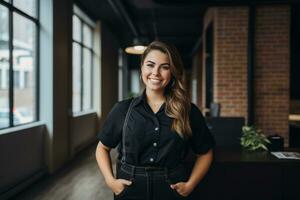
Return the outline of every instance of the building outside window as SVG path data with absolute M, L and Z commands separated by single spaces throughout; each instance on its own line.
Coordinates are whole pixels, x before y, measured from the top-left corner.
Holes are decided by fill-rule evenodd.
M 6 0 L 0 0 L 0 77 L 0 129 L 6 128 L 35 121 L 38 119 L 37 110 L 38 105 L 37 86 L 38 34 L 39 30 L 38 25 L 39 24 L 37 4 L 39 0 L 16 0 L 12 1 Z
M 73 70 L 72 83 L 73 87 L 72 94 L 72 109 L 74 114 L 83 112 L 88 111 L 92 109 L 93 101 L 93 90 L 92 86 L 93 80 L 93 62 L 95 55 L 93 48 L 93 40 L 94 28 L 95 24 L 91 19 L 76 6 L 74 6 L 73 23 Z

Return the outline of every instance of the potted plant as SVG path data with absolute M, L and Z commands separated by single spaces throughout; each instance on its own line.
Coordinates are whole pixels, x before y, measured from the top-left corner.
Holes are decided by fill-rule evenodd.
M 253 126 L 243 126 L 242 129 L 242 136 L 240 140 L 241 141 L 240 143 L 242 147 L 250 151 L 264 150 L 268 151 L 267 144 L 270 143 L 270 142 L 260 129 L 257 129 Z

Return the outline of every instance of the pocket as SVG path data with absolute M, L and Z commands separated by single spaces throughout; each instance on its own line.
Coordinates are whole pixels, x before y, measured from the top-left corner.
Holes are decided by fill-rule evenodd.
M 117 200 L 118 199 L 125 196 L 125 197 L 131 193 L 130 191 L 134 185 L 135 184 L 135 180 L 133 179 L 126 179 L 124 180 L 128 180 L 132 182 L 130 185 L 124 185 L 124 189 L 118 194 L 115 194 L 114 192 L 114 196 Z M 123 177 L 122 179 L 124 179 Z M 129 190 L 129 194 L 128 192 Z
M 127 186 L 129 185 L 124 185 L 124 189 L 118 194 L 113 193 L 116 200 L 117 199 L 118 199 L 126 195 L 127 191 L 132 187 L 134 183 L 134 179 L 130 176 L 132 175 L 123 170 L 121 165 L 120 165 L 117 170 L 117 179 L 122 179 L 127 180 L 132 182 L 131 185 Z
M 176 170 L 170 173 L 169 174 L 168 176 L 169 180 L 167 180 L 169 187 L 172 191 L 176 199 L 184 199 L 189 197 L 182 196 L 182 195 L 178 193 L 176 189 L 172 189 L 170 186 L 171 184 L 175 184 L 180 182 L 184 182 L 188 181 L 189 175 L 187 171 L 184 166 L 179 166 Z
M 168 179 L 166 182 L 167 186 L 171 193 L 172 198 L 173 200 L 184 199 L 188 197 L 182 196 L 182 195 L 178 193 L 176 189 L 173 189 L 169 186 L 172 184 Z
M 124 189 L 118 194 L 115 194 L 114 192 L 114 197 L 117 199 L 123 197 L 121 196 L 125 196 L 124 195 L 128 189 L 130 187 L 126 185 L 124 185 Z
M 173 189 L 173 191 L 177 197 L 181 198 L 179 199 L 184 199 L 188 197 L 183 196 L 176 191 L 178 190 Z

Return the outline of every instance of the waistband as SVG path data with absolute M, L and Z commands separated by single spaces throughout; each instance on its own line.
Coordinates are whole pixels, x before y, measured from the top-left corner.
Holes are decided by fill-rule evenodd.
M 135 175 L 143 175 L 151 173 L 155 175 L 167 175 L 176 171 L 181 165 L 176 166 L 178 167 L 172 168 L 167 168 L 151 166 L 135 166 L 127 163 L 121 162 L 117 163 L 119 164 L 120 169 L 130 174 Z

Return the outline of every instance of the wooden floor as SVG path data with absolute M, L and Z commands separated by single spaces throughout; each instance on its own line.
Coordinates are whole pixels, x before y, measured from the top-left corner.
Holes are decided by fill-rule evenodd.
M 105 184 L 103 177 L 99 170 L 98 166 L 95 159 L 95 150 L 96 146 L 94 145 L 83 152 L 69 164 L 60 171 L 51 177 L 47 177 L 40 181 L 39 181 L 24 191 L 13 198 L 13 199 L 18 200 L 34 200 L 32 199 L 41 200 L 109 200 L 113 199 L 112 193 Z M 112 155 L 115 156 L 115 152 L 112 152 Z

